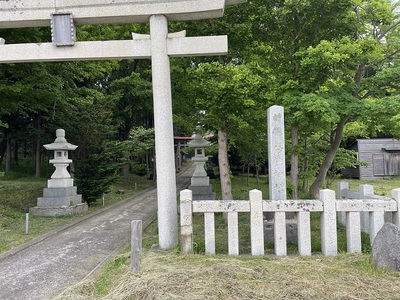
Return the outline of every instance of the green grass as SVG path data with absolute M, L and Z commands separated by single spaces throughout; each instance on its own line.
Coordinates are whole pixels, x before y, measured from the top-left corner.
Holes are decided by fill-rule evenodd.
M 376 268 L 371 264 L 369 253 L 370 249 L 368 236 L 363 234 L 363 254 L 354 255 L 340 254 L 336 257 L 326 257 L 315 254 L 310 257 L 298 257 L 296 246 L 290 245 L 288 251 L 291 255 L 283 258 L 273 256 L 253 257 L 246 255 L 240 257 L 198 255 L 204 253 L 204 236 L 203 217 L 198 215 L 194 217 L 195 255 L 180 255 L 178 248 L 167 252 L 149 250 L 158 240 L 157 221 L 153 222 L 144 232 L 143 243 L 142 269 L 137 276 L 130 275 L 130 248 L 125 249 L 111 260 L 95 279 L 82 282 L 65 291 L 56 299 L 229 299 L 397 299 L 400 292 L 400 286 L 392 283 L 399 280 L 400 274 Z M 25 235 L 24 213 L 41 193 L 46 181 L 21 179 L 10 182 L 0 180 L 0 186 L 3 196 L 0 201 L 0 252 L 5 251 L 4 244 L 11 247 L 71 221 L 81 216 L 54 218 L 32 218 L 30 236 Z M 110 193 L 106 195 L 106 206 L 134 194 L 135 179 L 139 191 L 153 182 L 132 178 L 113 187 Z M 246 176 L 232 178 L 234 199 L 248 200 L 248 191 L 258 187 L 256 179 L 250 176 L 248 186 Z M 383 180 L 364 182 L 353 180 L 349 181 L 351 189 L 358 189 L 358 185 L 366 183 L 374 185 L 376 194 L 390 196 L 390 189 L 400 187 L 400 182 L 396 178 L 391 180 Z M 222 214 L 216 214 L 216 253 L 227 253 L 227 227 Z M 250 253 L 250 241 L 248 213 L 239 213 L 240 253 Z M 320 253 L 320 242 L 319 213 L 311 213 L 312 233 L 312 252 Z M 340 253 L 346 253 L 345 232 L 344 227 L 339 226 L 338 247 Z M 268 198 L 267 178 L 261 177 L 261 186 L 264 199 Z M 273 253 L 273 245 L 266 242 L 266 254 Z M 213 180 L 213 188 L 220 196 L 218 180 Z M 100 198 L 90 211 L 103 207 Z M 121 189 L 125 190 L 125 195 L 118 195 L 114 192 Z M 329 187 L 335 190 L 335 183 Z M 20 200 L 12 201 L 13 197 Z M 5 241 L 6 235 L 10 240 Z
M 58 217 L 41 217 L 29 216 L 29 235 L 26 234 L 26 213 L 28 213 L 30 207 L 36 206 L 37 198 L 42 196 L 43 190 L 47 184 L 47 179 L 34 179 L 27 177 L 19 177 L 14 174 L 12 179 L 4 176 L 0 178 L 0 253 L 2 253 L 31 240 L 39 236 L 75 221 L 84 215 L 78 215 Z M 153 185 L 153 182 L 144 178 L 134 175 L 112 186 L 109 193 L 105 195 L 105 206 L 109 206 Z M 100 198 L 92 204 L 88 211 L 85 215 L 93 212 L 104 207 Z M 116 194 L 120 190 L 124 190 L 124 194 Z

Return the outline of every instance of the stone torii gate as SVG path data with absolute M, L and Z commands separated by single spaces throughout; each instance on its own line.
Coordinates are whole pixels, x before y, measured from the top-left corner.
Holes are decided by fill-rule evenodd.
M 0 36 L 0 63 L 45 62 L 83 60 L 126 59 L 152 59 L 152 74 L 156 152 L 157 162 L 157 190 L 158 212 L 159 247 L 165 250 L 174 248 L 178 242 L 176 186 L 171 87 L 169 57 L 189 56 L 222 55 L 227 53 L 227 36 L 193 37 L 185 37 L 185 32 L 168 34 L 167 21 L 180 21 L 206 19 L 222 17 L 225 6 L 247 2 L 245 0 L 80 0 L 0 0 L 0 28 L 39 27 L 52 26 L 52 43 L 8 44 Z M 113 41 L 75 41 L 75 26 L 89 24 L 139 23 L 140 22 L 150 22 L 150 35 L 132 34 L 133 40 Z

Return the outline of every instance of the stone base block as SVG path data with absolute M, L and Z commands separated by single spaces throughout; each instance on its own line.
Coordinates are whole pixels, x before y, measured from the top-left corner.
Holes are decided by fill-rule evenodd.
M 77 187 L 75 186 L 70 186 L 72 187 L 56 188 L 44 188 L 43 191 L 43 197 L 50 198 L 57 197 L 61 197 L 76 196 L 77 194 Z
M 71 206 L 83 203 L 82 202 L 82 195 L 73 195 L 75 196 L 57 197 L 39 197 L 37 200 L 37 207 L 52 207 Z
M 73 185 L 73 179 L 71 178 L 62 178 L 60 179 L 52 179 L 48 180 L 48 188 L 65 188 L 72 187 Z
M 80 214 L 85 212 L 88 210 L 88 206 L 86 203 L 83 203 L 73 206 L 49 207 L 34 207 L 29 209 L 29 213 L 32 215 L 36 216 L 51 217 L 62 216 Z
M 296 245 L 298 244 L 297 223 L 297 219 L 286 219 L 286 238 L 287 242 Z M 264 237 L 265 241 L 272 242 L 274 242 L 274 221 L 266 220 L 264 220 Z
M 192 194 L 193 200 L 215 200 L 216 196 L 215 193 L 212 192 L 212 185 L 204 186 L 197 186 L 191 185 L 188 187 L 191 191 L 192 189 Z
M 212 193 L 208 194 L 193 194 L 193 200 L 215 200 L 216 196 L 215 193 Z
M 212 193 L 212 185 L 204 186 L 199 186 L 191 185 L 187 188 L 191 190 L 192 190 L 193 193 L 199 194 L 203 194 Z
M 195 177 L 194 175 L 191 179 L 191 185 L 196 186 L 208 186 L 209 184 L 209 177 L 205 176 Z

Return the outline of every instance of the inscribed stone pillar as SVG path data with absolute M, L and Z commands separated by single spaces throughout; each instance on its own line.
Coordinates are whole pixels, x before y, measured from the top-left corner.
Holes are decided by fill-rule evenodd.
M 284 119 L 284 111 L 283 107 L 274 105 L 268 109 L 268 154 L 269 176 L 269 195 L 270 200 L 286 200 L 287 197 L 286 192 L 286 176 L 285 153 Z
M 272 200 L 287 200 L 286 187 L 286 174 L 285 151 L 284 118 L 284 108 L 281 106 L 272 106 L 267 110 L 268 126 L 268 147 L 269 199 Z M 297 243 L 297 224 L 294 218 L 294 213 L 289 213 L 279 212 L 275 214 L 266 212 L 264 216 L 266 220 L 265 229 L 265 240 L 276 242 L 275 249 L 278 255 L 286 255 L 284 251 L 281 252 L 280 249 L 286 249 L 286 239 L 293 243 Z M 279 230 L 279 236 L 285 237 L 278 241 L 273 238 L 276 234 Z M 274 223 L 284 224 L 286 223 L 286 228 L 281 226 L 274 226 Z M 286 217 L 286 222 L 284 220 Z

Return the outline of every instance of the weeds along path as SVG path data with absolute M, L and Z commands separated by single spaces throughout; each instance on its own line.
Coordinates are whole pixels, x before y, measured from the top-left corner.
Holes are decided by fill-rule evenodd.
M 77 283 L 83 279 L 95 273 L 112 256 L 130 243 L 130 221 L 139 219 L 143 221 L 143 228 L 147 227 L 157 216 L 156 188 L 152 188 L 125 200 L 100 212 L 88 216 L 60 230 L 38 238 L 24 245 L 0 255 L 0 299 L 8 300 L 31 299 L 51 299 L 54 294 L 73 284 Z M 193 164 L 189 169 L 177 176 L 177 191 L 189 186 L 191 176 L 195 170 Z

